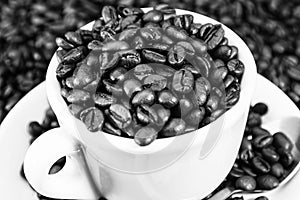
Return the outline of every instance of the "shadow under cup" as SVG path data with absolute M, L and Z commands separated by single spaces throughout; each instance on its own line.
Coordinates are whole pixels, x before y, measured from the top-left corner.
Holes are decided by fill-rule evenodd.
M 235 45 L 239 50 L 239 59 L 245 64 L 245 71 L 241 83 L 240 99 L 234 106 L 215 121 L 195 131 L 180 136 L 158 139 L 149 145 L 144 147 L 137 145 L 134 140 L 101 132 L 89 132 L 83 122 L 72 115 L 60 93 L 60 85 L 56 77 L 56 70 L 58 63 L 55 54 L 50 63 L 47 73 L 46 84 L 48 100 L 58 119 L 60 125 L 66 132 L 79 140 L 82 144 L 88 167 L 96 185 L 103 195 L 110 199 L 175 199 L 203 198 L 211 192 L 222 182 L 232 166 L 239 148 L 246 122 L 251 98 L 254 92 L 256 77 L 256 66 L 252 55 L 246 44 L 232 31 L 222 24 L 230 45 Z M 192 14 L 195 21 L 217 24 L 218 22 L 202 15 L 182 10 L 177 10 L 177 14 Z M 92 23 L 87 25 L 82 29 L 91 29 Z

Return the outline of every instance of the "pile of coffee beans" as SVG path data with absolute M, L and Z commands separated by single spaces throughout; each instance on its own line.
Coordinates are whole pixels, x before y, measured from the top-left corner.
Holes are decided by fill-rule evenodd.
M 237 47 L 229 45 L 221 25 L 193 23 L 193 15 L 175 15 L 175 9 L 167 5 L 156 5 L 154 9 L 145 13 L 139 8 L 120 6 L 104 6 L 102 10 L 102 16 L 96 20 L 91 31 L 83 30 L 68 32 L 55 40 L 60 48 L 57 52 L 59 63 L 56 73 L 62 89 L 61 93 L 68 105 L 72 114 L 84 122 L 88 130 L 92 132 L 101 131 L 124 137 L 132 137 L 137 144 L 144 146 L 149 144 L 158 138 L 175 136 L 198 129 L 213 121 L 226 111 L 236 104 L 239 99 L 241 78 L 245 67 L 238 57 L 238 51 Z

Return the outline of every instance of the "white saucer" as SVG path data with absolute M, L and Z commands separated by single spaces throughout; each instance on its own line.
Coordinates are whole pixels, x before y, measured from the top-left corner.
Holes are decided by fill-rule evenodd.
M 46 96 L 45 83 L 41 83 L 24 97 L 11 111 L 4 120 L 0 126 L 0 156 L 1 160 L 0 169 L 0 195 L 1 199 L 10 200 L 38 200 L 35 192 L 30 187 L 21 177 L 19 172 L 23 161 L 24 156 L 29 145 L 29 141 L 30 137 L 26 131 L 28 123 L 34 120 L 39 121 L 43 119 L 45 110 L 49 107 Z M 269 107 L 269 112 L 263 119 L 263 123 L 284 118 L 291 115 L 295 116 L 299 116 L 299 110 L 284 93 L 269 81 L 258 74 L 257 81 L 257 87 L 252 102 L 253 105 L 257 102 L 265 102 Z M 300 174 L 297 174 L 286 186 L 279 189 L 275 192 L 266 194 L 271 200 L 281 200 L 279 199 L 293 200 L 300 195 L 300 191 L 298 188 L 300 184 Z

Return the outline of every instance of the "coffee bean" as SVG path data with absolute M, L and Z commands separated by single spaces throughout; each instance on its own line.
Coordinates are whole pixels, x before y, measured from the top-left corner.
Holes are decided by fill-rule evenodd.
M 126 80 L 124 83 L 123 88 L 125 92 L 125 94 L 129 97 L 131 97 L 133 93 L 137 92 L 142 90 L 142 86 L 140 82 L 134 79 L 128 79 L 130 80 Z
M 292 153 L 289 151 L 285 149 L 281 148 L 276 151 L 279 153 L 280 157 L 280 162 L 284 167 L 288 167 L 292 165 L 294 161 L 294 157 Z
M 240 149 L 241 150 L 252 150 L 252 144 L 250 140 L 249 140 L 245 137 L 243 137 L 242 142 Z
M 71 73 L 73 72 L 76 67 L 76 65 L 72 64 L 66 64 L 60 63 L 57 68 L 56 71 L 56 75 L 59 77 L 63 78 L 67 76 Z
M 269 163 L 262 158 L 258 156 L 254 157 L 252 160 L 252 164 L 255 169 L 260 173 L 266 174 L 267 173 L 271 170 L 271 167 Z
M 214 51 L 212 55 L 215 58 L 221 59 L 226 62 L 230 60 L 232 53 L 232 48 L 231 50 L 230 46 L 226 45 L 222 45 L 222 46 L 217 47 Z
M 129 26 L 135 26 L 132 29 L 140 27 L 141 20 L 139 20 L 139 16 L 135 15 L 130 15 L 122 19 L 121 24 L 121 29 L 123 30 L 127 28 L 130 29 L 132 28 Z
M 184 62 L 186 56 L 186 52 L 184 48 L 183 47 L 179 45 L 175 45 L 172 50 L 168 52 L 168 62 L 169 62 L 171 66 L 177 66 L 177 67 L 182 65 Z
M 252 130 L 252 135 L 255 137 L 263 135 L 271 135 L 269 131 L 260 127 L 253 127 Z
M 162 36 L 162 34 L 159 30 L 158 28 L 151 27 L 148 27 L 140 29 L 140 34 L 142 37 L 143 38 L 147 41 L 152 42 L 156 42 L 160 40 Z
M 76 32 L 72 32 L 68 31 L 70 32 L 65 33 L 65 35 L 64 35 L 67 40 L 74 45 L 78 46 L 83 45 L 83 42 L 80 34 Z
M 181 29 L 179 29 L 174 26 L 168 26 L 165 30 L 167 35 L 172 38 L 179 40 L 183 40 L 183 41 L 187 40 L 188 37 L 187 32 Z
M 225 67 L 220 67 L 215 69 L 211 72 L 210 76 L 210 80 L 217 84 L 223 83 L 228 73 L 228 69 Z
M 89 42 L 87 47 L 88 47 L 89 50 L 97 51 L 98 50 L 102 50 L 103 44 L 103 43 L 98 40 L 93 40 Z
M 242 176 L 236 180 L 235 185 L 236 187 L 245 191 L 253 191 L 256 187 L 256 182 L 254 178 L 250 176 L 246 175 Z
M 153 91 L 149 89 L 145 89 L 147 90 L 143 90 L 135 94 L 131 102 L 134 106 L 140 105 L 144 104 L 151 105 L 153 104 L 155 99 L 155 95 Z
M 193 55 L 195 54 L 195 50 L 193 46 L 190 42 L 185 41 L 181 41 L 179 42 L 174 46 L 180 46 L 184 48 L 187 54 L 188 53 L 189 55 Z
M 278 149 L 282 148 L 288 151 L 289 151 L 293 148 L 293 144 L 289 138 L 283 133 L 282 132 L 278 132 L 273 135 L 274 142 L 273 140 L 273 143 L 274 147 L 278 148 Z
M 231 171 L 229 173 L 230 176 L 233 177 L 238 178 L 243 176 L 244 175 L 244 171 L 243 170 L 239 168 L 234 166 L 235 167 L 232 167 Z
M 119 51 L 120 56 L 121 54 L 121 59 L 119 64 L 125 68 L 128 69 L 130 69 L 137 65 L 141 63 L 141 57 L 139 53 L 135 50 L 127 50 L 123 51 Z
M 198 51 L 199 55 L 203 55 L 207 53 L 207 46 L 203 41 L 195 39 L 191 39 L 190 42 L 196 51 L 197 53 Z
M 79 46 L 79 47 L 72 49 L 65 54 L 62 60 L 62 63 L 67 64 L 73 64 L 78 62 L 82 60 L 85 56 L 87 49 L 86 51 L 86 47 L 82 46 Z
M 147 76 L 144 80 L 144 85 L 154 91 L 160 91 L 164 89 L 167 85 L 167 79 L 164 77 L 160 75 L 151 75 Z
M 255 155 L 254 151 L 251 149 L 246 149 L 242 150 L 239 154 L 241 162 L 242 161 L 247 164 L 249 164 L 252 159 Z
M 134 69 L 134 73 L 135 77 L 139 79 L 140 80 L 141 80 L 146 77 L 154 73 L 154 71 L 152 67 L 150 65 L 146 64 L 141 64 L 137 65 Z
M 257 180 L 258 187 L 261 189 L 270 190 L 276 188 L 279 184 L 279 180 L 275 177 L 271 175 L 266 174 L 268 175 L 263 175 L 258 177 Z
M 74 89 L 72 90 L 68 93 L 67 100 L 69 103 L 82 103 L 88 101 L 90 98 L 90 94 L 86 91 L 81 90 L 77 89 Z
M 68 107 L 73 116 L 74 116 L 78 118 L 79 118 L 79 116 L 84 107 L 81 105 L 74 104 L 70 104 Z
M 86 127 L 89 131 L 94 132 L 101 130 L 104 122 L 104 116 L 101 110 L 98 109 L 94 107 L 91 107 L 86 109 L 82 111 L 81 110 L 80 117 L 81 121 L 83 121 Z
M 139 129 L 134 136 L 134 140 L 138 145 L 143 146 L 149 145 L 151 143 L 155 140 L 157 136 L 157 132 L 154 128 L 148 127 L 144 127 L 140 129 Z
M 135 49 L 143 49 L 145 45 L 143 40 L 142 37 L 138 36 L 136 36 L 133 40 L 131 44 L 131 46 Z
M 163 90 L 165 91 L 161 91 L 158 96 L 158 102 L 167 108 L 171 108 L 178 104 L 178 98 L 173 94 L 169 91 L 167 90 Z
M 233 74 L 239 78 L 241 77 L 244 72 L 245 66 L 244 68 L 244 64 L 239 60 L 237 59 L 233 59 L 229 61 L 228 60 L 227 67 L 229 71 L 229 72 Z
M 33 121 L 29 123 L 28 126 L 27 130 L 29 134 L 33 137 L 39 137 L 44 131 L 43 127 L 36 121 Z
M 262 122 L 261 121 L 260 115 L 253 112 L 250 112 L 248 116 L 247 122 L 247 126 L 251 127 L 260 126 Z
M 280 178 L 284 175 L 285 171 L 283 166 L 279 163 L 276 163 L 271 166 L 271 171 L 272 175 L 273 175 L 278 178 Z
M 58 47 L 60 47 L 65 50 L 70 50 L 74 48 L 74 45 L 73 45 L 64 39 L 59 37 L 57 37 L 55 41 Z
M 272 144 L 273 140 L 273 137 L 269 135 L 261 135 L 257 136 L 254 138 L 252 143 L 255 148 L 259 148 L 259 149 L 267 147 Z
M 211 86 L 208 80 L 204 77 L 201 77 L 197 79 L 195 83 L 195 95 L 197 103 L 200 106 L 204 105 L 204 104 L 207 100 L 208 99 L 208 95 L 211 89 Z
M 207 101 L 206 106 L 207 109 L 210 113 L 214 111 L 218 108 L 219 104 L 219 97 L 215 95 L 210 95 Z
M 179 101 L 180 110 L 181 116 L 184 116 L 190 112 L 193 108 L 193 103 L 187 98 L 181 98 Z
M 131 123 L 132 121 L 132 117 L 128 109 L 123 106 L 124 105 L 118 104 L 114 104 L 109 107 L 109 118 L 111 119 L 112 123 L 116 125 L 118 128 L 122 129 L 128 127 Z
M 110 122 L 105 122 L 103 126 L 103 131 L 107 133 L 119 136 L 121 136 L 121 132 L 120 130 L 113 127 L 114 126 L 109 123 Z
M 127 42 L 123 41 L 109 41 L 105 43 L 103 43 L 102 48 L 101 50 L 104 51 L 120 51 L 129 49 L 129 44 Z
M 139 29 L 126 29 L 122 31 L 119 35 L 119 40 L 122 41 L 127 41 L 132 39 L 136 34 L 138 30 Z
M 147 49 L 143 49 L 142 51 L 142 55 L 145 60 L 149 62 L 158 63 L 165 63 L 166 61 L 166 56 L 163 55 L 157 52 Z
M 241 164 L 241 166 L 240 166 L 243 171 L 245 174 L 250 176 L 255 177 L 257 176 L 257 174 L 254 170 L 252 166 L 251 168 L 251 165 L 245 164 Z
M 112 6 L 104 6 L 102 9 L 102 14 L 101 12 L 104 22 L 106 23 L 110 21 L 110 20 L 117 19 L 117 14 L 116 9 Z
M 120 84 L 114 84 L 110 82 L 107 80 L 103 80 L 103 84 L 107 92 L 111 94 L 115 97 L 119 97 L 123 95 L 123 89 Z
M 110 95 L 103 93 L 98 93 L 94 95 L 94 100 L 95 104 L 101 107 L 107 107 L 117 102 L 117 99 L 114 97 Z
M 144 22 L 149 22 L 158 23 L 162 21 L 163 19 L 163 13 L 161 11 L 157 10 L 152 10 L 144 14 L 143 19 Z
M 188 93 L 193 89 L 194 79 L 193 75 L 192 74 L 189 70 L 185 69 L 178 70 L 180 71 L 175 72 L 173 79 L 172 86 L 175 91 L 182 93 Z
M 186 126 L 186 124 L 184 120 L 179 118 L 174 118 L 170 120 L 163 129 L 162 132 L 162 136 L 167 137 L 177 136 L 183 134 Z
M 134 7 L 125 7 L 119 6 L 118 10 L 120 15 L 122 16 L 137 15 L 142 15 L 143 13 L 142 9 Z
M 168 66 L 167 66 L 160 64 L 152 64 L 152 66 L 153 66 L 156 73 L 157 74 L 158 74 L 167 78 L 170 77 L 172 77 L 176 71 L 176 70 Z
M 126 75 L 127 71 L 126 69 L 122 67 L 119 67 L 115 69 L 110 73 L 110 79 L 115 82 L 120 82 L 124 81 L 127 77 Z
M 222 40 L 224 36 L 224 31 L 221 25 L 214 25 L 211 29 L 208 34 L 204 34 L 203 32 L 202 27 L 200 28 L 199 32 L 200 34 L 203 33 L 203 37 L 202 37 L 207 44 L 208 50 L 212 50 L 217 47 Z
M 144 124 L 150 124 L 148 123 L 156 124 L 158 121 L 158 116 L 154 109 L 150 107 L 147 105 L 140 105 L 142 106 L 138 106 L 136 113 L 137 113 L 137 117 L 140 122 Z
M 163 108 L 159 108 L 157 111 L 158 118 L 158 122 L 157 124 L 158 126 L 162 126 L 168 121 L 171 114 L 170 110 L 168 109 Z
M 91 82 L 96 79 L 96 73 L 95 73 L 93 68 L 85 64 L 80 64 L 74 72 L 73 77 L 73 82 L 74 88 L 82 88 Z
M 204 119 L 205 113 L 205 109 L 203 107 L 199 107 L 199 109 L 196 109 L 191 112 L 187 117 L 187 120 L 186 120 L 188 124 L 192 125 L 199 126 L 199 125 L 202 121 Z
M 210 70 L 212 66 L 210 61 L 206 58 L 205 57 L 201 57 L 197 56 L 194 61 L 193 66 L 199 70 L 200 70 L 202 76 L 207 77 L 208 77 L 209 73 Z
M 279 161 L 279 156 L 277 152 L 272 148 L 263 148 L 262 150 L 262 154 L 264 159 L 271 163 L 274 163 Z

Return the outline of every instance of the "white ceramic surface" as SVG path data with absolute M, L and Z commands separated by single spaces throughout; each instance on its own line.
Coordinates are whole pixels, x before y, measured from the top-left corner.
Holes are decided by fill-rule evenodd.
M 0 171 L 0 199 L 11 200 L 38 200 L 36 194 L 20 176 L 19 171 L 29 144 L 30 137 L 26 131 L 26 128 L 29 122 L 34 120 L 41 121 L 44 115 L 44 111 L 49 107 L 46 96 L 45 87 L 44 83 L 38 86 L 29 93 L 21 100 L 17 104 L 6 117 L 0 126 L 0 156 L 1 160 Z M 269 107 L 269 112 L 263 119 L 263 124 L 282 119 L 289 116 L 299 116 L 299 110 L 289 99 L 283 92 L 266 79 L 258 75 L 257 86 L 252 102 L 252 104 L 259 102 L 265 102 Z M 267 194 L 270 200 L 279 200 L 283 199 L 288 200 L 293 200 L 300 196 L 300 192 L 299 188 L 300 182 L 300 174 L 298 173 L 293 179 L 284 186 L 275 192 Z
M 69 112 L 66 104 L 60 94 L 60 87 L 55 75 L 55 71 L 58 65 L 56 56 L 53 57 L 49 65 L 46 81 L 48 98 L 51 106 L 58 117 L 59 122 L 65 131 L 77 138 L 86 148 L 86 158 L 93 178 L 97 186 L 108 198 L 116 200 L 122 197 L 124 200 L 139 199 L 153 199 L 153 195 L 156 194 L 155 199 L 187 199 L 202 198 L 207 195 L 218 185 L 219 185 L 229 171 L 233 163 L 240 144 L 246 120 L 250 102 L 254 90 L 255 84 L 256 66 L 252 54 L 244 42 L 232 31 L 224 25 L 225 35 L 229 40 L 229 44 L 237 46 L 239 50 L 239 57 L 245 65 L 245 72 L 242 80 L 240 100 L 236 105 L 224 114 L 216 121 L 194 132 L 171 138 L 161 139 L 156 140 L 150 145 L 146 147 L 140 147 L 131 139 L 124 138 L 104 133 L 92 134 L 87 130 L 82 122 L 74 118 Z M 43 193 L 53 197 L 68 198 L 78 197 L 76 195 L 68 196 L 67 191 L 74 186 L 70 185 L 58 185 L 61 182 L 58 176 L 55 192 L 62 188 L 66 194 L 60 194 L 49 191 Z M 205 16 L 192 12 L 181 10 L 177 10 L 177 14 L 192 14 L 194 17 L 194 22 L 219 24 L 219 22 Z M 209 139 L 213 141 L 209 155 L 205 157 L 199 158 L 200 152 Z M 33 186 L 41 192 L 48 190 L 41 185 L 48 184 L 44 181 L 32 182 Z M 108 186 L 103 182 L 101 173 L 105 173 L 107 177 L 111 180 L 111 185 Z M 39 180 L 40 175 L 33 174 L 25 170 L 30 180 Z M 209 171 L 216 165 L 216 161 L 222 163 L 222 167 L 214 170 L 213 177 Z M 151 167 L 160 161 L 165 162 L 162 166 Z M 69 182 L 75 183 L 77 181 L 70 176 Z M 82 29 L 90 29 L 93 24 L 89 24 Z M 153 189 L 148 195 L 144 195 L 149 188 Z M 136 168 L 144 170 L 136 172 L 132 170 Z M 51 157 L 51 151 L 48 151 L 48 156 Z M 214 132 L 218 136 L 212 137 Z M 191 179 L 194 179 L 195 183 L 191 183 Z M 123 165 L 128 164 L 126 169 Z M 214 141 L 218 142 L 216 145 Z

